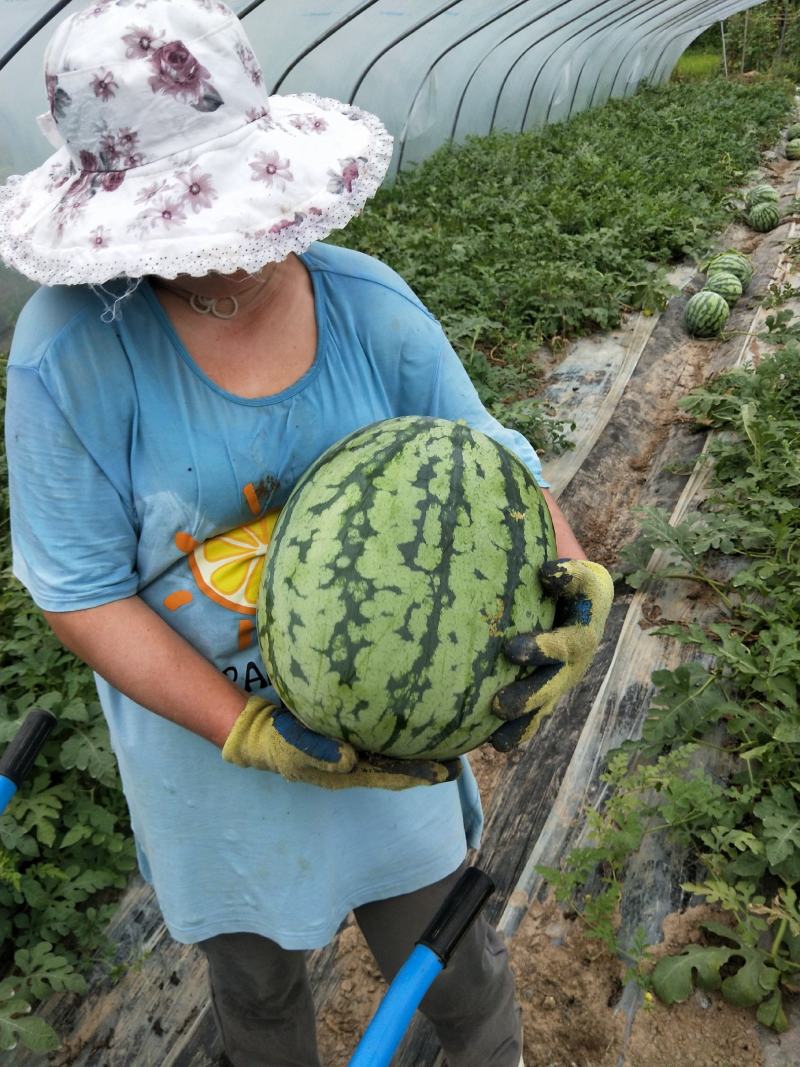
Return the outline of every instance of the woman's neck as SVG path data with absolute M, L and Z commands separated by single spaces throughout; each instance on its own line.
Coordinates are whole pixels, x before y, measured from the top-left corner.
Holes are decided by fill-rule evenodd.
M 161 290 L 183 299 L 196 311 L 203 313 L 212 312 L 219 317 L 247 317 L 256 311 L 260 314 L 275 298 L 282 288 L 287 275 L 288 259 L 277 263 L 269 263 L 254 275 L 242 270 L 229 274 L 211 273 L 202 277 L 180 274 L 174 279 L 152 278 L 153 283 Z

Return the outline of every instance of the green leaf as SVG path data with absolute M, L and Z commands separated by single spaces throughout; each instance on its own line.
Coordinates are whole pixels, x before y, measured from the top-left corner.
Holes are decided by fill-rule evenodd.
M 2 1015 L 2 1007 L 0 1007 L 0 1048 L 10 1049 L 16 1047 L 17 1039 L 27 1048 L 35 1052 L 46 1052 L 58 1049 L 61 1043 L 58 1035 L 54 1029 L 42 1019 L 34 1015 L 21 1018 L 17 1017 L 10 1020 L 4 1019 Z M 16 1033 L 13 1044 L 3 1044 L 4 1040 Z
M 84 824 L 77 824 L 68 831 L 64 836 L 61 842 L 61 848 L 67 848 L 88 837 L 91 837 L 92 833 L 91 827 Z
M 783 720 L 776 728 L 773 733 L 774 740 L 792 744 L 800 744 L 800 721 Z
M 53 945 L 48 942 L 40 942 L 31 949 L 20 949 L 15 952 L 14 959 L 16 965 L 25 980 L 27 989 L 38 999 L 43 999 L 53 992 L 69 991 L 84 992 L 86 987 L 85 980 L 76 971 L 66 958 L 52 952 Z
M 54 1030 L 43 1020 L 30 1014 L 32 1006 L 25 999 L 16 996 L 11 982 L 7 980 L 0 984 L 0 1050 L 12 1051 L 20 1042 L 32 1051 L 49 1051 L 60 1047 L 60 1040 Z
M 116 766 L 109 744 L 107 730 L 103 722 L 95 722 L 90 728 L 75 733 L 65 740 L 61 747 L 61 762 L 65 769 L 75 768 L 87 772 L 98 781 L 107 782 L 115 776 Z
M 781 992 L 776 988 L 773 993 L 759 1005 L 756 1014 L 758 1021 L 763 1025 L 771 1028 L 780 1033 L 788 1030 L 788 1021 L 783 1008 Z
M 733 954 L 739 957 L 744 956 L 744 961 L 735 974 L 724 979 L 721 986 L 721 991 L 725 999 L 736 1006 L 749 1007 L 758 1004 L 768 993 L 776 988 L 779 978 L 778 970 L 768 964 L 768 957 L 757 949 L 751 949 L 745 955 L 742 949 Z
M 736 952 L 732 948 L 691 945 L 679 954 L 662 957 L 657 963 L 651 975 L 653 988 L 657 996 L 668 1005 L 686 1000 L 691 995 L 695 980 L 699 987 L 707 991 L 718 990 L 722 982 L 720 970 Z
M 787 860 L 800 857 L 800 816 L 794 796 L 787 788 L 775 786 L 771 792 L 754 806 L 754 813 L 761 819 L 767 859 L 773 869 Z

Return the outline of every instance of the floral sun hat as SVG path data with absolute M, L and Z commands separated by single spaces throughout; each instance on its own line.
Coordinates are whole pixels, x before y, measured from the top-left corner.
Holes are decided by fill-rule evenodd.
M 0 186 L 0 255 L 9 265 L 41 284 L 103 283 L 117 277 L 203 275 L 209 272 L 257 271 L 267 262 L 281 260 L 345 225 L 377 190 L 391 160 L 392 139 L 377 118 L 355 107 L 309 94 L 267 96 L 259 64 L 233 11 L 216 0 L 98 0 L 60 24 L 45 54 L 45 80 L 50 109 L 39 124 L 58 151 L 39 167 Z

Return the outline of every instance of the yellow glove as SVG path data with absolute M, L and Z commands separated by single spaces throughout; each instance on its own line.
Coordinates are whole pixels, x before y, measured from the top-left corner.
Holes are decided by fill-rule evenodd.
M 613 598 L 613 582 L 608 572 L 599 564 L 585 560 L 566 559 L 544 564 L 539 572 L 544 590 L 556 598 L 555 628 L 549 632 L 519 634 L 508 641 L 505 651 L 510 661 L 532 669 L 530 674 L 500 690 L 494 697 L 492 712 L 505 721 L 488 739 L 498 751 L 507 751 L 529 740 L 556 705 L 557 701 L 578 683 L 588 669 L 602 636 Z
M 235 722 L 222 749 L 223 759 L 240 766 L 272 771 L 291 781 L 299 781 L 330 789 L 366 787 L 396 790 L 456 780 L 461 770 L 461 761 L 395 760 L 377 756 L 360 754 L 349 744 L 328 738 L 309 730 L 284 706 L 277 707 L 254 695 L 249 700 Z

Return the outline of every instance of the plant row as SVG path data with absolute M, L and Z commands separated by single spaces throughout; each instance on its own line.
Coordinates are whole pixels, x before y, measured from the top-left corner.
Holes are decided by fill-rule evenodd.
M 715 619 L 706 623 L 669 624 L 654 631 L 686 644 L 694 657 L 678 668 L 654 672 L 656 691 L 642 737 L 611 754 L 604 779 L 613 789 L 604 811 L 589 813 L 590 842 L 567 857 L 562 869 L 544 871 L 560 898 L 582 916 L 591 934 L 632 959 L 637 979 L 669 1004 L 687 999 L 695 986 L 718 991 L 731 1004 L 755 1008 L 759 1021 L 779 1031 L 786 1028 L 785 996 L 800 991 L 800 786 L 797 770 L 800 753 L 800 453 L 800 327 L 785 308 L 769 315 L 763 340 L 775 349 L 754 368 L 728 371 L 684 399 L 680 406 L 703 429 L 716 431 L 709 454 L 713 467 L 710 492 L 699 513 L 673 528 L 665 511 L 645 511 L 641 538 L 625 552 L 628 583 L 635 589 L 648 579 L 646 563 L 655 549 L 666 549 L 672 562 L 657 574 L 667 580 L 702 584 L 716 603 Z M 631 944 L 618 944 L 615 915 L 624 900 L 625 870 L 630 859 L 649 834 L 662 834 L 687 854 L 686 867 L 697 872 L 683 886 L 686 901 L 717 905 L 721 921 L 704 923 L 702 941 L 652 963 L 641 930 Z M 778 307 L 798 291 L 786 286 L 770 293 L 769 304 Z
M 686 257 L 702 259 L 737 207 L 737 190 L 759 161 L 762 148 L 775 144 L 791 103 L 790 86 L 779 81 L 747 85 L 716 81 L 652 88 L 539 131 L 474 138 L 456 149 L 444 148 L 384 191 L 334 240 L 383 258 L 404 277 L 442 323 L 488 406 L 503 422 L 525 432 L 540 449 L 559 444 L 558 423 L 548 422 L 541 404 L 531 400 L 541 372 L 536 351 L 543 342 L 556 345 L 565 338 L 617 326 L 628 309 L 659 310 L 673 291 L 665 278 L 669 265 Z

